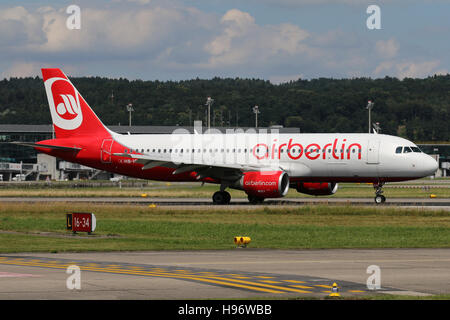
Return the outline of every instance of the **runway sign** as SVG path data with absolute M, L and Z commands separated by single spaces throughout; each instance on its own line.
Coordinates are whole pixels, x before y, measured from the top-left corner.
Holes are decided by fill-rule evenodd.
M 94 231 L 96 227 L 96 219 L 94 214 L 90 213 L 69 213 L 71 214 L 66 214 L 66 224 L 67 230 L 71 230 L 75 233 L 76 232 L 86 232 L 90 233 Z

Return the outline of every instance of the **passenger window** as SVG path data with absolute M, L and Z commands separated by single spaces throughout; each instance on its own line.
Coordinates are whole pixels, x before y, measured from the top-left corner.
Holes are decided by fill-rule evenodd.
M 411 153 L 412 151 L 410 147 L 404 147 L 403 153 Z
M 397 147 L 395 153 L 398 154 L 402 153 L 402 151 L 403 147 Z

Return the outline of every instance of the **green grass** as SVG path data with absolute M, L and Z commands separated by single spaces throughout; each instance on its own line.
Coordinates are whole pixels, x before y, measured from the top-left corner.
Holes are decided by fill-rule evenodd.
M 3 197 L 139 197 L 143 194 L 153 198 L 211 198 L 212 194 L 219 189 L 219 185 L 211 185 L 209 184 L 202 186 L 198 184 L 157 183 L 153 186 L 149 186 L 144 188 L 136 188 L 130 187 L 126 188 L 112 187 L 91 187 L 75 188 L 65 184 L 59 185 L 58 183 L 51 187 L 47 187 L 42 184 L 42 188 L 30 187 L 18 188 L 20 187 L 6 187 L 0 188 L 0 198 Z M 450 187 L 428 188 L 415 184 L 407 184 L 416 188 L 399 188 L 394 185 L 387 184 L 384 188 L 386 198 L 429 198 L 432 193 L 438 198 L 450 198 Z M 374 190 L 371 184 L 341 183 L 336 194 L 322 198 L 374 198 Z M 308 198 L 315 197 L 299 193 L 295 189 L 290 189 L 286 198 Z M 233 198 L 246 198 L 244 191 L 227 189 Z
M 93 212 L 97 218 L 97 229 L 94 236 L 89 238 L 84 234 L 72 236 L 65 228 L 65 214 L 74 210 L 73 204 L 52 203 L 40 205 L 11 203 L 0 206 L 0 252 L 33 252 L 147 250 L 226 249 L 234 248 L 233 237 L 241 235 L 251 236 L 252 240 L 250 248 L 308 249 L 331 248 L 403 248 L 426 247 L 450 247 L 450 212 L 385 208 L 365 208 L 338 206 L 305 206 L 294 208 L 277 208 L 261 207 L 256 209 L 240 210 L 226 209 L 202 210 L 154 208 L 143 206 L 77 204 L 76 212 Z

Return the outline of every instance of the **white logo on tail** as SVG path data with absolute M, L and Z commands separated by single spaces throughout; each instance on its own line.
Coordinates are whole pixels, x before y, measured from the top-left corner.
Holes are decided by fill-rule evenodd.
M 75 99 L 72 95 L 66 94 L 68 95 L 62 95 L 61 93 L 60 97 L 61 96 L 64 101 L 64 102 L 58 104 L 56 108 L 57 113 L 62 116 L 63 115 L 67 113 L 74 115 L 78 114 L 80 108 Z
M 77 128 L 81 125 L 83 118 L 79 98 L 79 93 L 71 83 L 67 79 L 55 77 L 49 79 L 44 83 L 49 103 L 53 123 L 59 128 L 67 130 L 73 130 Z M 55 107 L 55 99 L 59 103 Z M 61 80 L 65 83 L 60 83 Z M 53 85 L 57 83 L 57 86 Z

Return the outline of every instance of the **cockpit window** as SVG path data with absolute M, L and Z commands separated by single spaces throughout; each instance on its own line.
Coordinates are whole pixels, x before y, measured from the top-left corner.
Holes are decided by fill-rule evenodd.
M 404 147 L 403 153 L 411 153 L 412 151 L 410 147 Z
M 403 147 L 399 146 L 401 147 L 397 147 L 395 153 L 398 154 L 402 153 L 402 151 Z
M 412 146 L 411 145 L 411 150 L 412 148 L 413 152 L 421 153 L 421 152 L 420 148 Z

